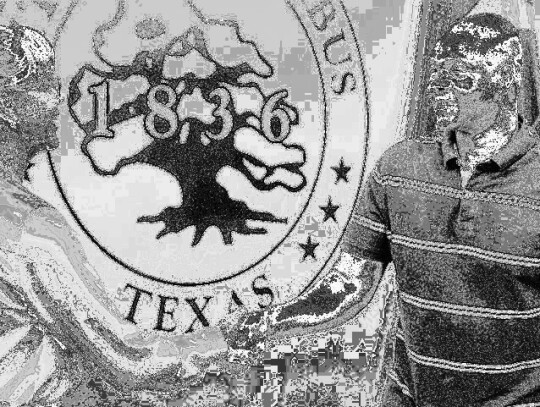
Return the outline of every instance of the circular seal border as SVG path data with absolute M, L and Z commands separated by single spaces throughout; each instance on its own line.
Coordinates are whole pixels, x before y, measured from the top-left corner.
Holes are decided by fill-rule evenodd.
M 305 294 L 310 287 L 315 283 L 321 274 L 327 267 L 329 262 L 332 260 L 349 224 L 360 196 L 360 192 L 364 181 L 366 170 L 366 163 L 369 152 L 371 129 L 370 99 L 367 79 L 368 79 L 364 58 L 354 27 L 346 8 L 342 0 L 337 0 L 341 7 L 349 26 L 357 50 L 359 66 L 362 77 L 363 83 L 362 82 L 365 111 L 365 136 L 363 152 L 363 160 L 360 172 L 360 181 L 358 185 L 353 204 L 353 209 L 350 213 L 342 229 L 340 236 L 323 265 L 310 281 L 298 295 L 299 296 Z M 307 35 L 307 30 L 300 18 L 298 13 L 289 0 L 286 0 L 295 14 Z M 310 46 L 312 44 L 310 39 Z

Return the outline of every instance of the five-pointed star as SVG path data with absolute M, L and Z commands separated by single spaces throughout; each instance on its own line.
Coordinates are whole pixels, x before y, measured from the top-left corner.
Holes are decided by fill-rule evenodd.
M 330 219 L 333 219 L 337 224 L 336 213 L 337 209 L 341 206 L 333 204 L 330 196 L 329 196 L 327 205 L 325 206 L 319 206 L 324 212 L 325 214 L 323 222 L 325 222 Z
M 305 244 L 301 243 L 299 243 L 299 244 L 304 251 L 303 258 L 302 260 L 304 260 L 309 256 L 316 260 L 315 252 L 315 248 L 319 245 L 319 243 L 315 243 L 311 241 L 311 236 L 309 236 L 306 243 Z
M 346 182 L 348 182 L 347 173 L 351 170 L 351 166 L 346 166 L 344 163 L 343 156 L 340 161 L 339 166 L 335 166 L 331 167 L 336 173 L 337 177 L 335 182 L 336 184 L 342 179 Z

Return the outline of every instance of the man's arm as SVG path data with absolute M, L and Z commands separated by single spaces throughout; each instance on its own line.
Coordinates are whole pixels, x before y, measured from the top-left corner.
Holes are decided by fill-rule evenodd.
M 328 274 L 303 295 L 288 303 L 273 308 L 268 314 L 268 335 L 272 337 L 287 336 L 302 334 L 310 334 L 334 328 L 344 324 L 355 316 L 366 307 L 373 297 L 382 276 L 385 267 L 383 263 L 376 261 L 364 259 L 357 259 L 346 253 L 342 252 L 336 264 Z
M 232 348 L 249 349 L 260 344 L 267 338 L 275 338 L 311 334 L 335 328 L 344 324 L 363 310 L 373 298 L 386 266 L 383 262 L 365 259 L 358 259 L 342 251 L 338 260 L 328 274 L 302 295 L 289 302 L 271 307 L 263 311 L 243 314 L 233 329 L 229 323 L 221 325 L 227 341 Z
M 221 326 L 223 332 L 230 347 L 248 349 L 263 341 L 265 337 L 275 337 L 314 333 L 340 326 L 357 314 L 370 302 L 379 284 L 385 267 L 391 260 L 391 252 L 388 238 L 389 220 L 385 187 L 380 181 L 378 164 L 366 183 L 362 195 L 357 202 L 341 243 L 342 252 L 337 262 L 326 276 L 306 293 L 293 301 L 267 310 L 249 315 L 243 315 L 237 324 L 226 323 Z

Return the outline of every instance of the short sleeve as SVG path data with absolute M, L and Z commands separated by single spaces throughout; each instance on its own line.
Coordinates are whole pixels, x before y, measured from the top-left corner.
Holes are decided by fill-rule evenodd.
M 388 239 L 389 227 L 386 192 L 378 170 L 374 169 L 370 175 L 368 180 L 357 202 L 350 221 L 345 231 L 342 243 L 342 250 L 356 258 L 368 259 L 377 261 L 387 264 L 391 262 L 390 244 Z

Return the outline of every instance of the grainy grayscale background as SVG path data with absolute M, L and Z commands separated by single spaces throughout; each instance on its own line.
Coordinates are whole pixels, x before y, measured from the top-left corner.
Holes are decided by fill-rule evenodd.
M 413 49 L 410 42 L 413 37 L 412 27 L 422 0 L 345 0 L 346 5 L 354 24 L 363 49 L 367 70 L 371 112 L 371 136 L 370 151 L 367 161 L 367 171 L 371 169 L 374 163 L 384 150 L 404 136 L 406 123 L 407 94 L 404 90 L 408 87 L 414 70 Z M 307 377 L 295 376 L 297 383 L 292 389 L 301 397 L 309 393 L 319 393 L 319 400 L 327 400 L 330 406 L 369 406 L 376 389 L 376 369 L 369 370 L 363 366 L 358 369 L 356 375 L 348 376 L 338 369 L 333 371 L 329 368 L 326 373 Z M 367 349 L 374 344 L 379 334 L 377 330 L 381 318 L 385 300 L 392 291 L 392 275 L 390 271 L 383 281 L 372 305 L 356 320 L 360 326 L 354 329 L 362 333 L 358 341 L 363 341 Z M 46 159 L 43 155 L 36 160 L 36 165 L 32 170 L 32 181 L 29 187 L 39 195 L 51 202 L 65 214 L 67 219 L 71 219 L 52 182 Z M 180 406 L 197 405 L 224 406 L 225 394 L 223 383 L 210 381 L 193 389 L 188 399 L 170 404 Z M 248 405 L 273 406 L 272 398 L 280 384 L 269 379 L 266 386 L 258 390 L 263 395 Z M 89 258 L 97 269 L 109 267 L 88 240 L 80 236 Z M 114 1 L 103 2 L 100 19 L 107 20 L 105 14 L 114 12 Z M 114 280 L 114 273 L 108 273 L 105 277 L 109 287 L 118 287 Z M 75 19 L 93 19 L 92 14 L 74 16 Z M 61 155 L 73 147 L 63 143 Z M 81 405 L 96 405 L 83 400 L 86 396 L 81 393 Z M 276 16 L 276 32 L 279 32 L 279 16 Z M 290 65 L 291 70 L 302 68 L 301 61 L 298 66 Z M 291 340 L 282 341 L 281 346 L 291 345 Z M 537 27 L 540 27 L 540 14 L 536 14 Z M 536 0 L 536 8 L 540 10 L 540 0 Z M 270 31 L 263 35 L 272 35 L 276 33 Z M 287 44 L 294 48 L 297 44 Z M 352 110 L 348 115 L 356 114 Z

